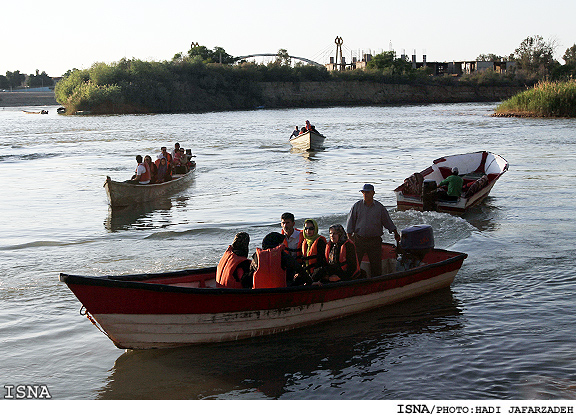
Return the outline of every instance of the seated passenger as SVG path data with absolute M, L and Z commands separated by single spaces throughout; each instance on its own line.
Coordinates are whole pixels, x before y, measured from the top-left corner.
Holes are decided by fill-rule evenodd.
M 459 175 L 459 171 L 457 167 L 452 168 L 452 174 L 444 180 L 439 183 L 438 196 L 438 200 L 453 201 L 457 201 L 461 195 L 463 183 L 463 179 Z
M 327 243 L 325 237 L 318 234 L 318 226 L 315 220 L 311 219 L 307 219 L 304 223 L 304 240 L 302 244 L 302 259 L 305 265 L 305 269 L 311 277 L 313 276 L 316 269 L 320 268 L 326 265 L 326 261 L 325 252 Z
M 180 148 L 179 150 L 174 152 L 173 161 L 173 173 L 178 174 L 183 174 L 187 173 L 186 160 L 184 149 Z
M 315 283 L 324 283 L 355 279 L 361 277 L 361 272 L 354 243 L 348 238 L 343 226 L 337 223 L 329 228 L 330 238 L 327 244 L 325 254 L 327 265 L 321 268 L 314 274 L 312 278 Z
M 295 126 L 295 130 L 292 133 L 290 137 L 290 139 L 294 137 L 297 137 L 300 133 L 300 131 L 298 127 L 299 126 Z
M 157 171 L 156 182 L 161 183 L 172 180 L 171 179 L 171 174 L 169 165 L 165 157 L 161 157 L 158 161 L 159 161 L 159 163 L 157 167 Z
M 293 214 L 289 212 L 284 212 L 281 217 L 281 225 L 282 229 L 281 233 L 286 237 L 283 243 L 287 252 L 292 256 L 296 258 L 299 263 L 302 263 L 301 259 L 302 257 L 302 245 L 304 238 L 303 231 L 299 229 L 295 228 L 295 219 Z
M 251 262 L 248 258 L 249 244 L 250 238 L 248 234 L 244 232 L 239 232 L 235 237 L 233 242 L 224 253 L 218 264 L 216 274 L 216 281 L 217 287 L 234 288 L 242 288 L 241 279 L 249 270 Z
M 150 170 L 143 161 L 142 155 L 137 155 L 136 160 L 138 164 L 135 173 L 132 177 L 128 182 L 136 184 L 148 184 L 150 181 Z
M 285 251 L 283 243 L 285 237 L 281 234 L 277 232 L 273 232 L 265 236 L 262 242 L 262 249 L 257 248 L 250 265 L 250 271 L 242 277 L 242 288 L 273 288 L 307 284 L 312 282 L 307 275 L 301 265 L 289 254 Z
M 172 160 L 172 156 L 171 154 L 167 152 L 167 148 L 164 146 L 161 147 L 161 152 L 158 156 L 158 160 L 159 159 L 162 157 L 166 158 L 168 164 L 171 164 Z
M 156 183 L 157 177 L 157 168 L 156 164 L 152 162 L 151 157 L 147 154 L 144 158 L 144 162 L 149 169 L 150 171 L 150 183 Z
M 171 153 L 173 161 L 174 159 L 177 155 L 177 154 L 180 150 L 180 145 L 177 141 L 174 146 L 174 150 Z

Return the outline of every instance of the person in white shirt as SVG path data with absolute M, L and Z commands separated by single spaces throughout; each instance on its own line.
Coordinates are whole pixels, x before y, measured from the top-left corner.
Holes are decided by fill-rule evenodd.
M 282 234 L 286 237 L 284 244 L 288 253 L 295 258 L 300 261 L 302 253 L 301 254 L 302 243 L 304 239 L 304 236 L 301 230 L 295 228 L 295 219 L 292 213 L 287 212 L 281 215 L 281 220 Z

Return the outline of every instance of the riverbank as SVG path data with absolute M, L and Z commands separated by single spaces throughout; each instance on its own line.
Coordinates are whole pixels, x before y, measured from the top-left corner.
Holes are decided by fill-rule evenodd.
M 41 106 L 51 106 L 58 105 L 58 102 L 56 101 L 54 91 L 36 91 L 34 92 L 22 91 L 16 92 L 0 92 L 0 107 Z
M 350 81 L 346 82 L 261 82 L 263 105 L 268 108 L 290 108 L 326 106 L 412 104 L 475 102 L 493 102 L 505 100 L 524 90 L 524 87 L 514 86 L 482 86 L 460 85 L 412 84 L 390 84 L 361 81 Z
M 262 82 L 256 83 L 261 93 L 261 105 L 266 108 L 294 108 L 363 105 L 417 104 L 432 103 L 485 102 L 493 102 L 505 100 L 524 90 L 524 87 L 508 86 L 491 86 L 408 84 L 388 84 L 373 82 L 348 81 L 350 82 Z M 0 92 L 0 107 L 37 106 L 58 105 L 53 91 L 47 92 Z M 223 106 L 215 103 L 208 111 L 231 110 L 229 103 Z

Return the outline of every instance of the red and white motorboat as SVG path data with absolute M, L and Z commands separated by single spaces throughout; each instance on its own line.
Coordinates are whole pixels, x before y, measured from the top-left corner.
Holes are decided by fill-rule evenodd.
M 419 173 L 415 173 L 404 180 L 403 184 L 394 190 L 397 197 L 397 210 L 403 210 L 414 209 L 463 214 L 470 208 L 479 204 L 487 197 L 497 180 L 508 170 L 509 164 L 505 159 L 498 155 L 484 151 L 443 157 L 434 160 L 432 165 Z M 461 196 L 455 201 L 438 200 L 435 196 L 436 190 L 439 183 L 448 177 L 454 167 L 457 167 L 464 183 Z
M 151 274 L 94 277 L 60 274 L 60 278 L 78 298 L 91 321 L 105 332 L 118 348 L 135 349 L 163 348 L 203 343 L 230 341 L 276 333 L 346 316 L 425 294 L 451 285 L 467 254 L 432 248 L 426 251 L 417 267 L 398 272 L 396 246 L 383 243 L 383 262 L 385 275 L 316 286 L 304 286 L 264 289 L 232 289 L 215 287 L 215 267 L 210 268 Z

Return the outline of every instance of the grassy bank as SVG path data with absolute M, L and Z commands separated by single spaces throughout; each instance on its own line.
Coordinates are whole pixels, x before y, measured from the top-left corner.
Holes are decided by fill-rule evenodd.
M 500 104 L 496 109 L 494 115 L 499 116 L 541 117 L 576 117 L 576 80 L 572 80 L 565 82 L 541 82 L 531 89 L 518 94 Z

